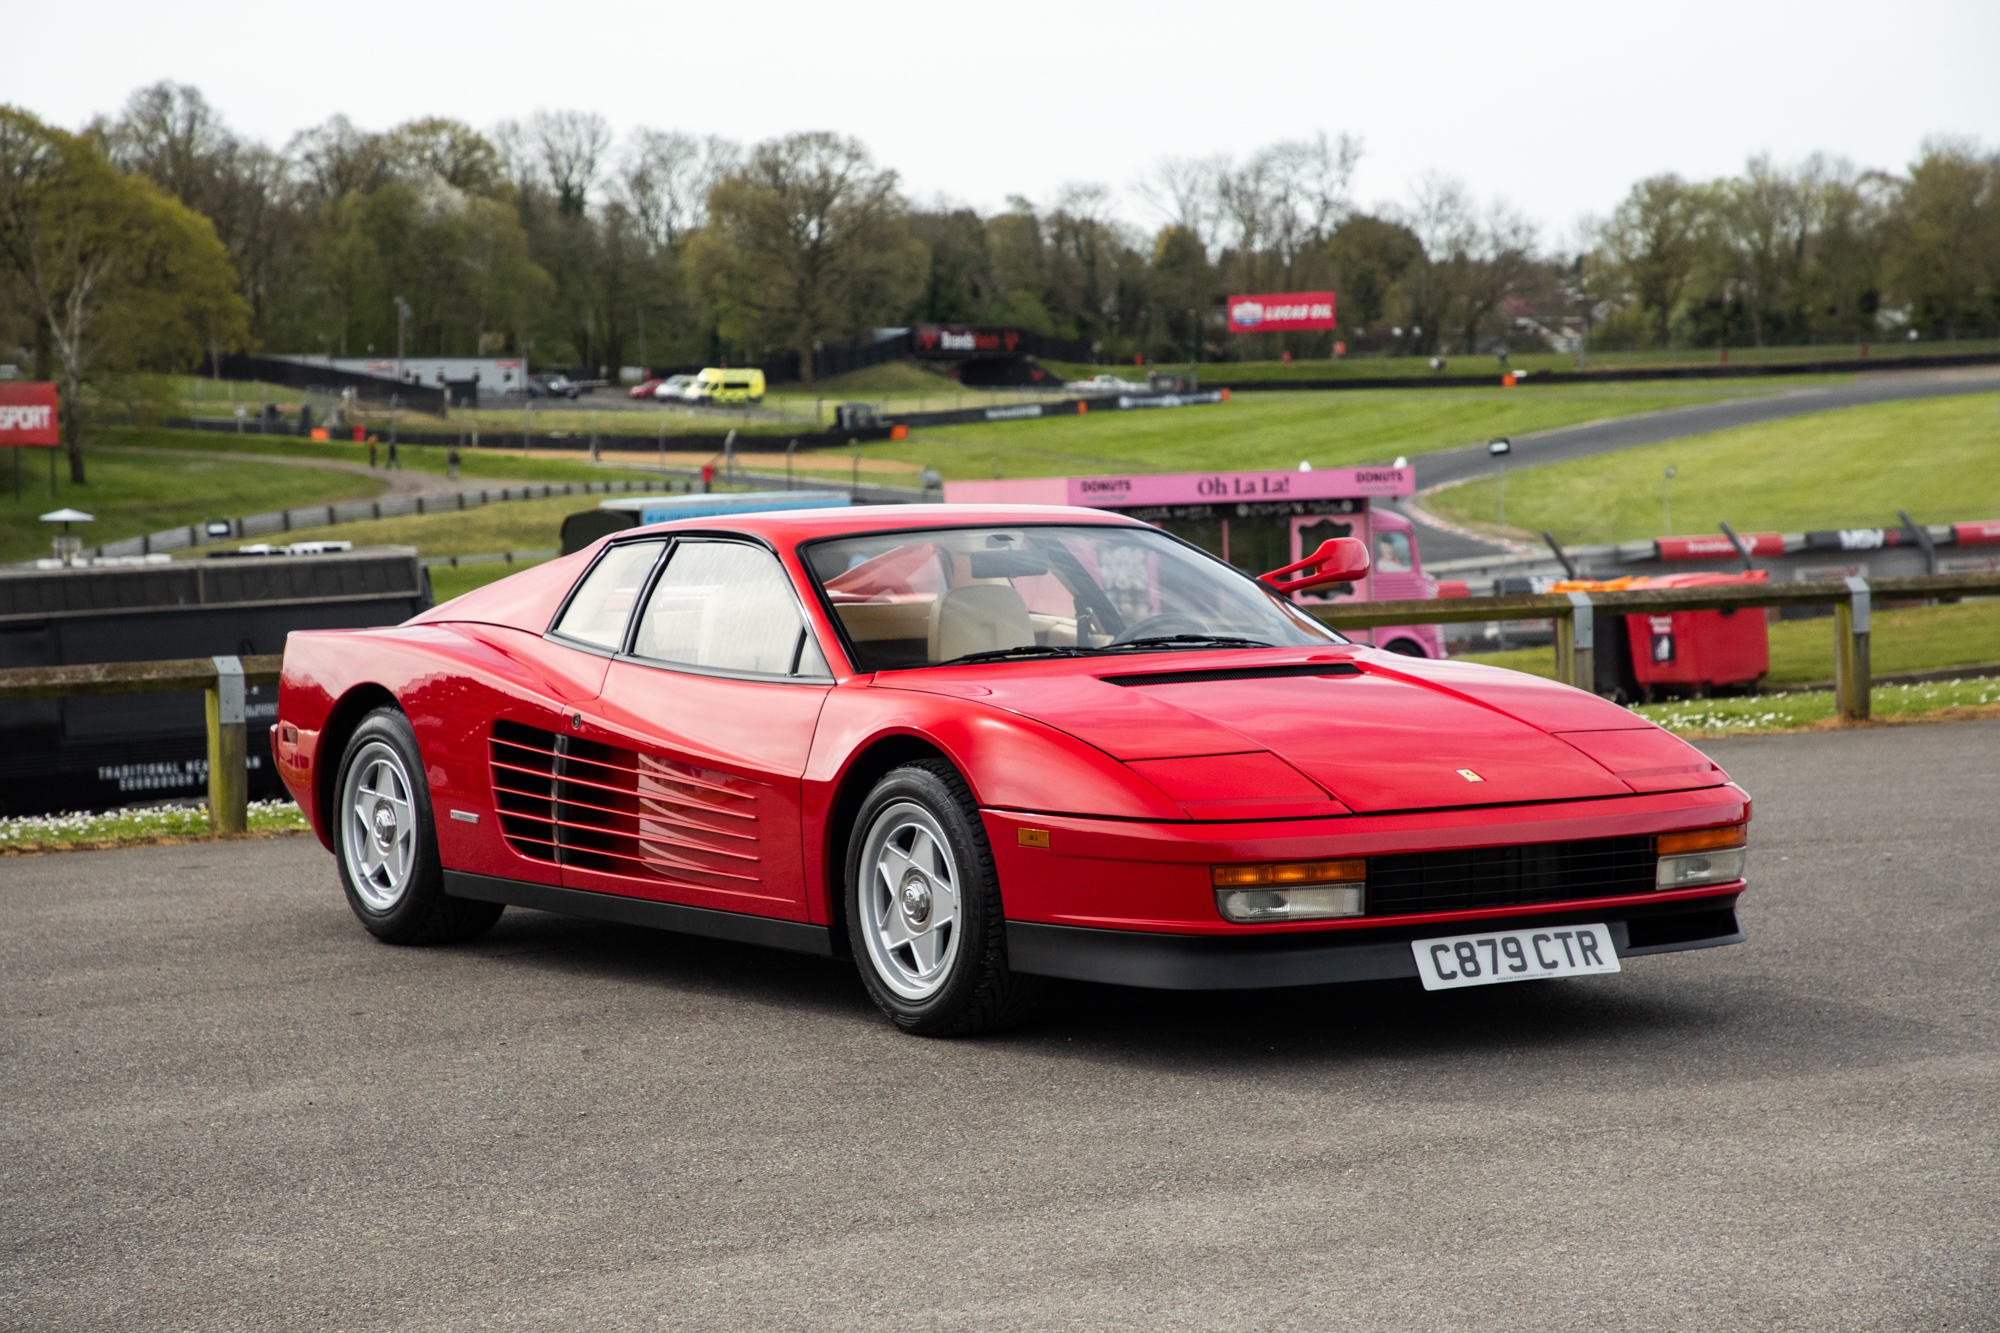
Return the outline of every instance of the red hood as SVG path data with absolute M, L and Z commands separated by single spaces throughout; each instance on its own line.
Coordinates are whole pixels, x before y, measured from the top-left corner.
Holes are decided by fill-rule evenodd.
M 1691 747 L 1614 704 L 1561 685 L 1497 668 L 1432 662 L 1364 649 L 1334 653 L 1189 653 L 1117 663 L 1099 659 L 887 674 L 877 680 L 882 685 L 972 697 L 1044 722 L 1127 762 L 1268 750 L 1283 759 L 1353 811 L 1370 813 L 1442 807 L 1623 796 L 1635 791 L 1718 786 L 1728 778 Z M 1324 666 L 1325 674 L 1256 676 L 1239 672 Z M 1572 745 L 1555 733 L 1596 733 Z M 1599 743 L 1606 732 L 1620 732 L 1616 746 Z M 1630 767 L 1638 782 L 1616 776 Z

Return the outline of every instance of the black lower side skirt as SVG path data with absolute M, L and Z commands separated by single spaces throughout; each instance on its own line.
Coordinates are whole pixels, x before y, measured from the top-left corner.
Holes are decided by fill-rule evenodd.
M 570 889 L 510 879 L 446 870 L 444 874 L 445 891 L 452 896 L 680 932 L 831 957 L 830 932 L 823 926 L 597 892 Z

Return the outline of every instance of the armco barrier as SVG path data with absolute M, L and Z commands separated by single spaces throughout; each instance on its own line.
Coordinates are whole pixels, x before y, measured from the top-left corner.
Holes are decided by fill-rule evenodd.
M 1668 614 L 1679 611 L 1718 610 L 1828 604 L 1835 608 L 1836 696 L 1840 717 L 1852 720 L 1867 719 L 1871 705 L 1870 614 L 1874 598 L 1903 601 L 2000 595 L 2000 574 L 1960 574 L 1769 584 L 1741 584 L 1710 587 L 1509 595 L 1469 598 L 1363 602 L 1311 608 L 1316 618 L 1335 628 L 1367 628 L 1392 625 L 1552 618 L 1556 625 L 1556 678 L 1589 690 L 1594 683 L 1595 620 L 1598 615 Z

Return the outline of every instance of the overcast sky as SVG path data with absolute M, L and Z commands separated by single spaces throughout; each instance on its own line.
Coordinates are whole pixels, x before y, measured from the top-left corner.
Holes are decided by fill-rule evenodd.
M 1702 178 L 1733 172 L 1760 150 L 1790 162 L 1819 149 L 1870 167 L 1901 168 L 1930 134 L 1957 134 L 2000 148 L 2000 0 L 1659 3 L 1281 3 L 1269 0 L 1010 6 L 870 1 L 574 8 L 500 0 L 484 4 L 303 5 L 290 0 L 209 0 L 192 7 L 137 0 L 10 7 L 3 98 L 67 128 L 118 109 L 133 88 L 164 78 L 197 85 L 238 131 L 275 143 L 338 112 L 378 130 L 421 115 L 455 116 L 481 128 L 543 107 L 598 110 L 621 135 L 641 125 L 754 140 L 796 129 L 829 129 L 860 137 L 921 202 L 940 195 L 992 212 L 1014 193 L 1045 203 L 1065 181 L 1100 181 L 1119 188 L 1124 215 L 1149 226 L 1159 221 L 1127 188 L 1161 155 L 1246 154 L 1278 138 L 1348 132 L 1365 146 L 1355 190 L 1362 207 L 1400 200 L 1427 171 L 1460 177 L 1481 198 L 1504 197 L 1541 224 L 1545 244 L 1561 244 L 1583 215 L 1606 213 L 1638 178 L 1665 170 Z

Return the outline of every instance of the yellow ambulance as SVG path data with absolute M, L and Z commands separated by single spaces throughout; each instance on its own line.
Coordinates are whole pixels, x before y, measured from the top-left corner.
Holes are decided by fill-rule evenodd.
M 765 378 L 762 369 L 702 368 L 687 392 L 689 400 L 722 405 L 760 403 L 765 395 Z

